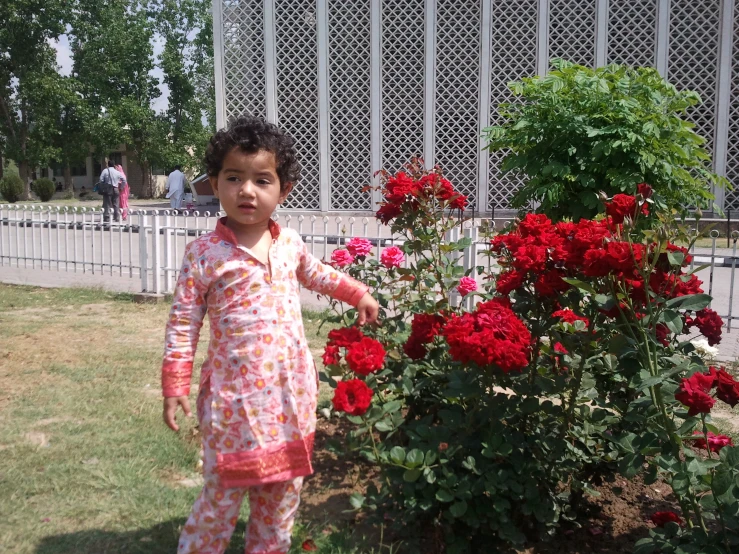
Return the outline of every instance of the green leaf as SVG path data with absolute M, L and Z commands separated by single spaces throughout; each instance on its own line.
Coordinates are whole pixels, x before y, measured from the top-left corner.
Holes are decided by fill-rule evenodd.
M 711 485 L 712 485 L 712 489 L 716 497 L 720 497 L 729 491 L 733 484 L 733 478 L 729 470 L 725 469 L 721 469 L 716 471 L 713 477 Z
M 621 461 L 619 465 L 619 470 L 621 474 L 628 478 L 632 478 L 640 472 L 645 459 L 644 455 L 633 453 L 635 454 L 627 454 Z
M 675 475 L 670 483 L 676 495 L 680 496 L 684 496 L 688 494 L 690 485 L 690 479 L 688 475 L 684 473 L 680 472 Z
M 351 506 L 355 509 L 361 509 L 364 504 L 365 500 L 365 496 L 359 493 L 354 492 L 350 497 L 349 500 Z
M 391 422 L 387 420 L 381 420 L 376 423 L 375 426 L 376 429 L 381 432 L 389 432 L 393 430 L 394 428 Z
M 708 306 L 712 302 L 712 297 L 707 294 L 693 294 L 671 299 L 664 304 L 668 308 L 678 309 L 690 311 L 698 311 Z
M 460 517 L 464 516 L 467 511 L 468 507 L 467 502 L 462 500 L 455 503 L 451 505 L 450 509 L 450 513 L 456 518 L 460 518 Z
M 435 497 L 439 501 L 444 503 L 448 503 L 453 501 L 455 497 L 452 493 L 444 489 L 439 489 L 436 493 Z
M 396 446 L 390 450 L 390 460 L 396 464 L 403 464 L 406 456 L 405 451 L 402 447 Z
M 424 454 L 421 450 L 417 449 L 412 449 L 406 456 L 405 463 L 408 467 L 413 468 L 417 467 L 422 465 L 424 461 Z
M 583 290 L 591 294 L 595 295 L 596 291 L 591 284 L 580 280 L 569 278 L 563 278 L 562 280 L 575 287 L 581 290 Z
M 403 402 L 398 400 L 397 400 L 386 403 L 382 408 L 382 414 L 391 414 L 399 410 L 402 406 Z
M 422 474 L 422 471 L 419 469 L 407 469 L 403 474 L 403 478 L 405 482 L 412 483 L 418 480 Z
M 672 333 L 678 335 L 682 334 L 683 328 L 683 321 L 680 313 L 675 310 L 668 309 L 661 313 L 660 319 L 668 328 Z

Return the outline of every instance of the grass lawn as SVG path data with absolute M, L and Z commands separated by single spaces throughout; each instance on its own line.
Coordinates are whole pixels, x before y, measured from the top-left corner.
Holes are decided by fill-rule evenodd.
M 135 305 L 129 296 L 84 289 L 43 289 L 0 285 L 0 552 L 41 554 L 176 553 L 178 534 L 200 489 L 197 467 L 199 444 L 194 418 L 185 423 L 179 435 L 171 432 L 162 424 L 159 374 L 164 326 L 169 305 Z M 301 552 L 301 541 L 313 533 L 320 552 L 339 554 L 392 552 L 391 548 L 361 549 L 347 532 L 332 533 L 331 521 L 312 521 L 303 513 L 296 528 L 294 552 Z M 318 331 L 321 314 L 305 313 L 306 329 L 316 354 L 328 330 Z M 229 553 L 243 553 L 244 517 L 249 513 L 245 504 Z M 202 341 L 196 367 L 202 362 L 206 341 Z M 327 403 L 328 391 L 322 391 L 322 402 Z M 192 405 L 198 388 L 193 386 Z M 202 332 L 208 337 L 207 323 Z

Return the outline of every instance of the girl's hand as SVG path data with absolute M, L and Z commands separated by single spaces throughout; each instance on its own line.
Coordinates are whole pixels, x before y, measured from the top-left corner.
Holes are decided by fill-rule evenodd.
M 371 324 L 376 323 L 377 321 L 379 310 L 379 305 L 368 291 L 360 300 L 356 308 L 358 313 L 357 323 L 361 326 L 366 323 Z
M 180 396 L 178 397 L 174 397 L 164 398 L 163 418 L 166 425 L 174 431 L 179 431 L 179 427 L 176 423 L 175 418 L 176 412 L 178 405 L 181 406 L 186 416 L 191 417 L 192 413 L 189 404 L 188 396 Z

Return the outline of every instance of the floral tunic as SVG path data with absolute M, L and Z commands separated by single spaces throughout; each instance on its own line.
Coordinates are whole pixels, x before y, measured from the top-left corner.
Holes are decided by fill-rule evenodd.
M 188 395 L 194 355 L 205 313 L 210 317 L 210 342 L 200 381 L 201 394 L 209 400 L 212 417 L 205 447 L 216 451 L 216 470 L 224 487 L 245 487 L 291 479 L 312 473 L 311 460 L 316 419 L 317 372 L 305 337 L 300 308 L 299 284 L 355 306 L 369 288 L 312 257 L 296 231 L 283 229 L 270 220 L 272 239 L 268 266 L 257 260 L 246 247 L 240 245 L 222 218 L 215 231 L 200 237 L 187 246 L 166 331 L 166 342 L 162 373 L 163 393 L 165 397 Z

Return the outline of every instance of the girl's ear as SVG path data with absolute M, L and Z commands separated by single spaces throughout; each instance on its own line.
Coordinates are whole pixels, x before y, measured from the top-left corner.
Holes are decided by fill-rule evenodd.
M 215 197 L 218 198 L 218 177 L 209 176 L 209 180 Z
M 291 191 L 293 187 L 293 183 L 287 183 L 282 187 L 281 188 L 281 192 L 279 198 L 279 203 L 281 204 L 284 202 Z

